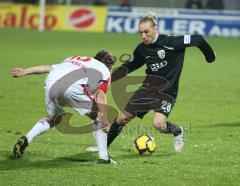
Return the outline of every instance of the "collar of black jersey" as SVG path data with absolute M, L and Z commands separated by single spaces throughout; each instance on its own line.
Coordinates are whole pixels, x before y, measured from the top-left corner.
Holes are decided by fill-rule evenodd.
M 154 42 L 148 45 L 151 46 L 156 46 L 157 45 L 158 47 L 161 42 L 161 40 L 163 40 L 165 36 L 166 35 L 158 34 L 156 39 L 154 39 Z

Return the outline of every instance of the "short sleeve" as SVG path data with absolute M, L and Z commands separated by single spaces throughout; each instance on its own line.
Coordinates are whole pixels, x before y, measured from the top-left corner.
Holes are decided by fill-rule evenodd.
M 102 80 L 99 85 L 97 89 L 100 90 L 102 90 L 106 93 L 108 90 L 109 85 L 110 85 L 111 80 L 110 76 L 107 80 Z

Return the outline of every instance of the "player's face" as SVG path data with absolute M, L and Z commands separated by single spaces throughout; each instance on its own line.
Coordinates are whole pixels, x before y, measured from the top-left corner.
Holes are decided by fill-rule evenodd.
M 142 39 L 145 44 L 149 44 L 153 42 L 155 38 L 157 33 L 157 29 L 155 25 L 154 27 L 150 21 L 146 21 L 148 22 L 142 22 L 139 26 L 139 32 Z

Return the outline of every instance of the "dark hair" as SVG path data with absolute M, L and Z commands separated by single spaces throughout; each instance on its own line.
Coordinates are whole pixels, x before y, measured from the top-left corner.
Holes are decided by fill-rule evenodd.
M 157 26 L 157 18 L 155 13 L 153 12 L 149 12 L 149 14 L 141 19 L 139 23 L 140 24 L 142 24 L 144 22 L 151 22 L 152 24 L 152 26 Z
M 116 61 L 116 57 L 112 55 L 112 54 L 105 50 L 102 50 L 100 51 L 96 54 L 94 58 L 99 61 L 106 65 L 108 67 L 112 67 Z

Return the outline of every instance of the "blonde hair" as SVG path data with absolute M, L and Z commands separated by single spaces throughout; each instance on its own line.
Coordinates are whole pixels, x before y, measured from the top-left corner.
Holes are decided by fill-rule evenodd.
M 153 12 L 149 12 L 149 14 L 141 19 L 139 23 L 139 25 L 143 23 L 144 22 L 151 22 L 152 24 L 152 26 L 157 26 L 157 18 L 155 13 Z

